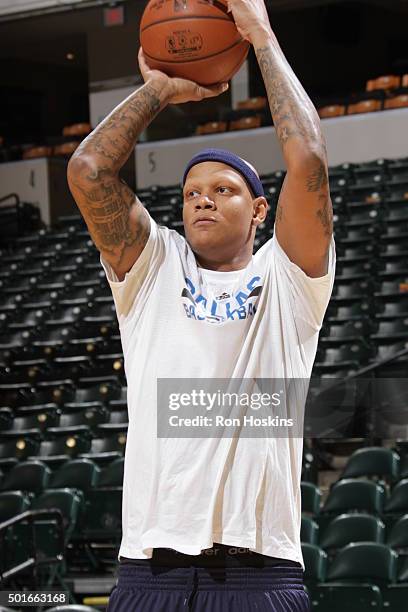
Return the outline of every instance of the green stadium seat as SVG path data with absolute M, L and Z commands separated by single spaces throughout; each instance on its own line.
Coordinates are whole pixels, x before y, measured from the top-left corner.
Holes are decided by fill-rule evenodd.
M 28 457 L 37 455 L 39 449 L 41 436 L 39 430 L 35 430 L 15 431 L 9 430 L 6 432 L 1 432 L 0 439 L 0 468 L 7 470 L 11 467 L 18 461 L 23 461 L 29 458 Z
M 360 612 L 374 609 L 383 611 L 383 595 L 388 585 L 394 583 L 396 578 L 397 557 L 396 553 L 383 544 L 367 542 L 351 543 L 339 551 L 329 569 L 326 583 L 319 588 L 319 606 L 315 609 L 333 612 Z
M 70 409 L 68 412 L 66 407 L 61 415 L 59 426 L 62 427 L 74 427 L 80 425 L 86 425 L 93 428 L 108 421 L 109 414 L 106 408 L 97 403 L 93 404 L 89 403 L 89 405 L 85 408 Z
M 349 459 L 340 478 L 348 478 L 369 477 L 374 476 L 387 479 L 390 483 L 397 480 L 399 476 L 399 455 L 391 449 L 379 447 L 360 448 L 353 453 Z
M 52 515 L 42 515 L 36 516 L 34 522 L 35 544 L 36 556 L 41 565 L 38 571 L 41 582 L 45 585 L 51 585 L 56 580 L 65 588 L 62 576 L 65 572 L 65 550 L 75 528 L 80 507 L 81 500 L 74 490 L 66 488 L 55 490 L 47 490 L 32 502 L 30 510 L 35 511 L 50 511 Z M 8 543 L 13 546 L 8 551 L 8 560 L 9 566 L 14 566 L 27 560 L 30 554 L 30 547 L 32 528 L 30 522 L 24 521 L 12 527 L 12 536 Z M 55 516 L 55 512 L 60 515 L 60 520 Z
M 327 553 L 321 548 L 319 546 L 307 543 L 302 543 L 302 551 L 305 567 L 304 577 L 306 581 L 325 582 L 327 571 Z
M 388 534 L 386 541 L 387 545 L 394 549 L 403 549 L 408 551 L 408 514 L 405 514 L 393 525 Z
M 110 487 L 109 489 L 105 488 L 95 489 L 89 491 L 86 497 L 85 507 L 84 526 L 82 530 L 82 538 L 97 557 L 98 555 L 98 544 L 110 545 L 112 551 L 111 560 L 115 558 L 122 534 L 122 487 Z M 102 554 L 106 554 L 106 550 L 101 550 Z M 91 546 L 96 543 L 96 547 Z
M 358 581 L 367 580 L 371 581 L 380 585 L 386 585 L 396 581 L 397 559 L 397 554 L 390 548 L 384 544 L 369 542 L 358 542 L 349 544 L 340 550 L 329 569 L 327 577 L 328 581 L 354 580 Z
M 383 486 L 377 483 L 368 480 L 348 479 L 344 479 L 336 482 L 332 487 L 322 509 L 322 513 L 332 515 L 337 515 L 345 512 L 358 511 L 377 515 L 381 514 L 383 509 L 385 496 L 385 490 Z
M 317 485 L 312 483 L 303 481 L 301 484 L 301 500 L 302 514 L 309 514 L 315 516 L 319 514 L 320 510 L 321 493 Z
M 100 472 L 99 479 L 97 484 L 98 488 L 107 487 L 122 487 L 123 483 L 124 467 L 124 458 L 121 457 L 113 461 Z
M 312 604 L 313 612 L 346 612 L 368 612 L 374 610 L 379 612 L 388 609 L 383 606 L 384 601 L 382 592 L 378 585 L 365 582 L 356 582 L 346 581 L 340 584 L 332 582 L 325 583 L 317 588 Z M 389 612 L 398 612 L 390 609 Z M 401 612 L 401 608 L 397 610 Z
M 92 568 L 99 569 L 106 564 L 110 566 L 115 563 L 122 533 L 122 492 L 124 460 L 122 457 L 113 461 L 101 471 L 97 488 L 93 488 L 86 493 L 85 508 L 84 514 L 81 518 L 81 526 L 74 534 L 72 545 L 73 551 L 76 555 L 76 560 L 80 563 L 85 561 L 88 567 L 90 562 Z M 86 553 L 81 556 L 81 551 Z
M 30 503 L 29 497 L 21 491 L 11 491 L 7 492 L 0 492 L 0 523 L 4 522 L 21 513 L 29 509 Z
M 394 486 L 388 499 L 385 505 L 385 510 L 384 508 L 386 514 L 403 514 L 408 512 L 408 478 L 400 481 Z
M 406 558 L 405 561 L 399 571 L 398 574 L 397 578 L 398 582 L 400 582 L 407 583 L 407 587 L 408 585 L 408 558 Z
M 350 543 L 364 541 L 369 542 L 384 543 L 385 524 L 379 518 L 368 514 L 357 513 L 355 514 L 342 514 L 336 517 L 329 523 L 320 539 L 319 544 L 323 549 L 332 551 L 340 549 Z
M 109 383 L 102 383 L 98 385 L 82 388 L 77 388 L 71 399 L 65 402 L 65 408 L 68 410 L 79 408 L 83 408 L 84 409 L 88 407 L 90 402 L 94 407 L 98 401 L 101 406 L 109 401 L 120 397 L 121 393 L 121 388 L 116 385 L 113 385 Z
M 52 466 L 54 470 L 71 458 L 75 458 L 81 453 L 88 451 L 91 446 L 91 430 L 86 426 L 78 426 L 74 428 L 49 428 L 47 431 L 47 440 L 42 441 L 39 450 L 39 458 L 46 464 Z
M 58 488 L 71 488 L 78 489 L 85 492 L 95 486 L 98 480 L 100 470 L 94 462 L 88 459 L 79 458 L 81 459 L 72 459 L 67 462 L 51 475 L 48 487 L 53 489 Z
M 68 541 L 75 527 L 80 506 L 80 500 L 75 490 L 68 488 L 61 489 L 48 489 L 32 502 L 31 509 L 59 509 L 63 517 L 65 541 Z
M 319 527 L 317 523 L 311 518 L 306 516 L 302 516 L 301 521 L 301 543 L 318 544 L 318 539 Z
M 17 409 L 12 425 L 12 429 L 16 431 L 33 428 L 37 428 L 41 431 L 45 431 L 49 427 L 54 427 L 59 425 L 60 411 L 55 404 L 46 404 L 48 405 L 41 406 L 22 408 Z
M 92 441 L 90 452 L 81 454 L 81 457 L 89 458 L 93 460 L 99 465 L 105 465 L 115 459 L 118 458 L 124 454 L 125 450 L 127 435 L 127 425 L 125 424 L 111 425 L 105 424 L 99 426 L 97 431 L 98 437 L 94 438 Z
M 34 459 L 34 460 L 23 462 L 15 466 L 5 477 L 1 487 L 1 491 L 10 491 L 15 490 L 29 492 L 35 495 L 39 495 L 46 487 L 50 478 L 51 470 L 41 461 Z
M 308 591 L 313 610 L 318 609 L 319 593 L 320 585 L 325 581 L 327 572 L 327 560 L 328 558 L 326 552 L 317 545 L 306 543 L 302 543 L 302 554 L 305 566 L 304 577 L 304 583 Z

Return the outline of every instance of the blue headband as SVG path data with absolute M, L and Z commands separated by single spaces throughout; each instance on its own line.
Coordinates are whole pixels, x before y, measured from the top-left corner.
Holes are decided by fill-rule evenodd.
M 223 163 L 231 167 L 241 174 L 246 181 L 251 190 L 253 195 L 256 197 L 264 196 L 264 190 L 261 182 L 258 176 L 246 162 L 238 156 L 226 150 L 209 148 L 203 150 L 197 154 L 191 159 L 186 168 L 183 177 L 182 183 L 184 187 L 186 179 L 188 173 L 193 166 L 206 161 L 219 162 Z

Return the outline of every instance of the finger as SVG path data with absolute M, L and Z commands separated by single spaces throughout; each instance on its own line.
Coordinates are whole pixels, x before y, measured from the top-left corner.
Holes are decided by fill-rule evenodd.
M 228 83 L 221 83 L 219 84 L 205 87 L 201 86 L 199 88 L 198 94 L 200 97 L 200 99 L 218 96 L 219 95 L 224 92 L 227 91 L 229 86 Z
M 141 46 L 138 53 L 138 60 L 140 69 L 142 73 L 142 75 L 149 70 L 149 66 L 147 65 L 143 50 Z
M 227 0 L 227 12 L 231 12 L 232 10 L 231 5 L 231 1 L 229 0 Z

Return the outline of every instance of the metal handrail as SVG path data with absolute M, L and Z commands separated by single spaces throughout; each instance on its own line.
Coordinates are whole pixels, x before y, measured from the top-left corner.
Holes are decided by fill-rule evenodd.
M 61 562 L 64 556 L 60 554 L 55 557 L 44 557 L 39 560 L 37 557 L 38 551 L 36 546 L 35 529 L 35 525 L 36 519 L 49 517 L 57 520 L 60 550 L 64 551 L 65 546 L 64 527 L 62 512 L 58 509 L 39 509 L 37 510 L 28 510 L 0 524 L 0 546 L 4 551 L 4 541 L 5 535 L 8 529 L 13 526 L 23 522 L 28 522 L 31 526 L 31 536 L 29 544 L 30 555 L 27 560 L 12 568 L 7 570 L 2 567 L 0 573 L 0 585 L 10 578 L 31 567 L 36 567 L 41 565 Z M 4 564 L 4 555 L 2 558 Z
M 408 347 L 398 352 L 391 356 L 361 368 L 355 372 L 346 376 L 345 378 L 342 378 L 330 385 L 325 386 L 324 393 L 343 384 L 348 381 L 374 371 L 380 367 L 387 364 L 392 362 L 408 354 Z

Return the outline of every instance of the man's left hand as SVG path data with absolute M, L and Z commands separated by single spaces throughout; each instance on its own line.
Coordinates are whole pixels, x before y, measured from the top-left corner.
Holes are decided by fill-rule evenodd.
M 271 28 L 269 19 L 264 0 L 228 0 L 228 11 L 232 13 L 238 30 L 242 37 L 247 40 L 252 44 L 260 37 L 268 37 L 271 32 Z

